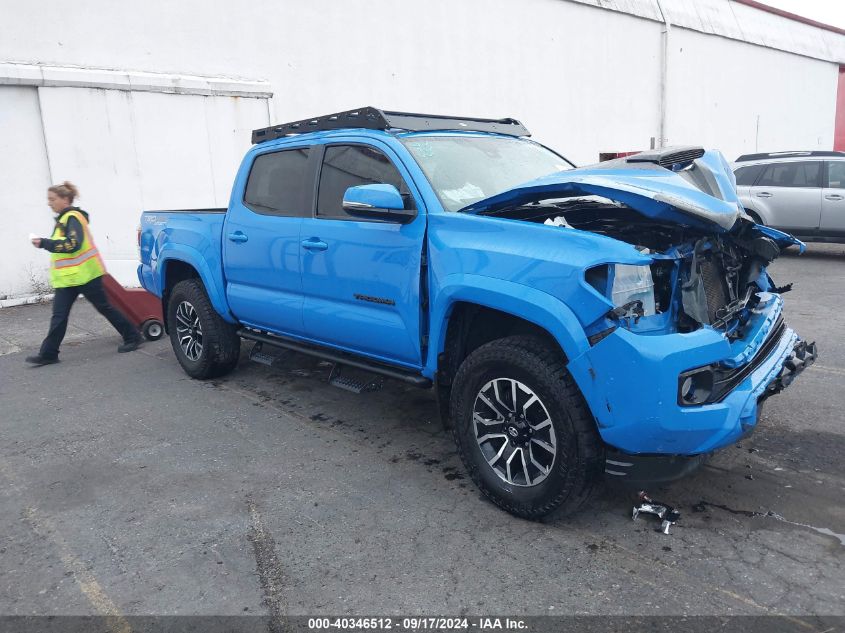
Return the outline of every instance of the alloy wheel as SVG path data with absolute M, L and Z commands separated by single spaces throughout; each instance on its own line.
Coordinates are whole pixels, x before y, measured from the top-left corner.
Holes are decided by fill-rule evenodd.
M 193 305 L 187 301 L 182 301 L 177 307 L 176 311 L 177 331 L 177 335 L 180 347 L 187 358 L 192 361 L 196 361 L 200 358 L 203 348 L 203 337 L 201 324 L 197 313 Z
M 478 445 L 484 458 L 498 477 L 510 485 L 527 487 L 540 484 L 551 473 L 557 453 L 557 440 L 551 418 L 545 405 L 533 390 L 519 381 L 509 378 L 496 378 L 486 383 L 477 394 L 473 407 L 473 427 Z

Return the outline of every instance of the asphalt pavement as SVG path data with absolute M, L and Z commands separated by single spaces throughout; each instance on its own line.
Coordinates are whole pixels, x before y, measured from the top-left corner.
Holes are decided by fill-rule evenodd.
M 770 400 L 756 434 L 720 453 L 700 473 L 651 494 L 679 508 L 683 516 L 666 536 L 650 516 L 631 520 L 632 494 L 608 489 L 577 517 L 534 523 L 514 518 L 485 501 L 464 474 L 450 437 L 442 431 L 431 393 L 390 381 L 376 394 L 356 395 L 327 385 L 329 365 L 291 352 L 276 369 L 248 362 L 245 342 L 239 367 L 228 377 L 208 382 L 191 381 L 181 370 L 166 338 L 129 354 L 116 354 L 119 337 L 83 300 L 75 306 L 61 364 L 33 369 L 23 362 L 47 330 L 50 305 L 0 309 L 0 614 L 202 615 L 441 614 L 845 615 L 845 427 L 845 336 L 845 245 L 819 245 L 802 256 L 784 256 L 771 267 L 776 282 L 796 284 L 786 298 L 788 322 L 804 337 L 818 341 L 821 359 L 782 394 Z

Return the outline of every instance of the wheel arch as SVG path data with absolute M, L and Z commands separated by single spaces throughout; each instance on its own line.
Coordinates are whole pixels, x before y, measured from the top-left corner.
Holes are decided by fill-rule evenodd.
M 181 247 L 178 252 L 164 252 L 160 259 L 159 268 L 161 272 L 161 293 L 163 314 L 166 315 L 170 293 L 177 283 L 184 280 L 196 278 L 200 280 L 212 305 L 219 315 L 226 321 L 232 323 L 237 323 L 230 311 L 224 293 L 222 283 L 215 283 L 215 277 L 208 265 L 202 257 L 200 253 L 188 247 Z
M 765 221 L 762 217 L 759 212 L 745 205 L 744 209 L 745 213 L 749 215 L 756 224 L 765 225 Z
M 435 380 L 441 418 L 446 425 L 448 418 L 448 395 L 453 377 L 464 358 L 475 349 L 490 341 L 517 334 L 527 334 L 546 340 L 557 348 L 566 360 L 576 358 L 590 348 L 584 331 L 571 309 L 556 298 L 546 293 L 511 282 L 468 275 L 462 275 L 455 283 L 442 287 L 432 311 L 432 325 L 429 352 L 429 366 Z

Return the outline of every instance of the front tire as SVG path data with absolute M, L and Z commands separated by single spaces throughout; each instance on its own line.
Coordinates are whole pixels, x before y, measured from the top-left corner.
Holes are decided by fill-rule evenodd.
M 470 476 L 486 497 L 503 509 L 519 517 L 535 520 L 555 512 L 569 514 L 579 509 L 589 498 L 601 480 L 603 469 L 603 449 L 592 415 L 580 391 L 566 368 L 564 356 L 537 337 L 513 336 L 488 343 L 475 350 L 464 360 L 454 379 L 450 405 L 453 423 L 453 433 L 460 455 Z
M 214 309 L 201 282 L 196 279 L 189 279 L 178 283 L 173 289 L 168 302 L 167 317 L 168 328 L 172 347 L 177 358 L 184 371 L 190 376 L 197 379 L 205 379 L 222 376 L 232 371 L 238 361 L 240 350 L 240 340 L 233 325 L 223 320 Z

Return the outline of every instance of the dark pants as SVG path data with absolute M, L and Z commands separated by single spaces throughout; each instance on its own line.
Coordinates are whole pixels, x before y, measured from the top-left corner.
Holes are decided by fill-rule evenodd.
M 40 356 L 50 359 L 58 358 L 59 347 L 65 335 L 70 311 L 73 304 L 80 293 L 93 305 L 98 312 L 104 316 L 121 335 L 126 343 L 140 339 L 141 335 L 137 328 L 128 321 L 125 316 L 109 303 L 103 287 L 102 278 L 99 277 L 83 285 L 55 289 L 53 308 L 49 331 L 40 348 Z

